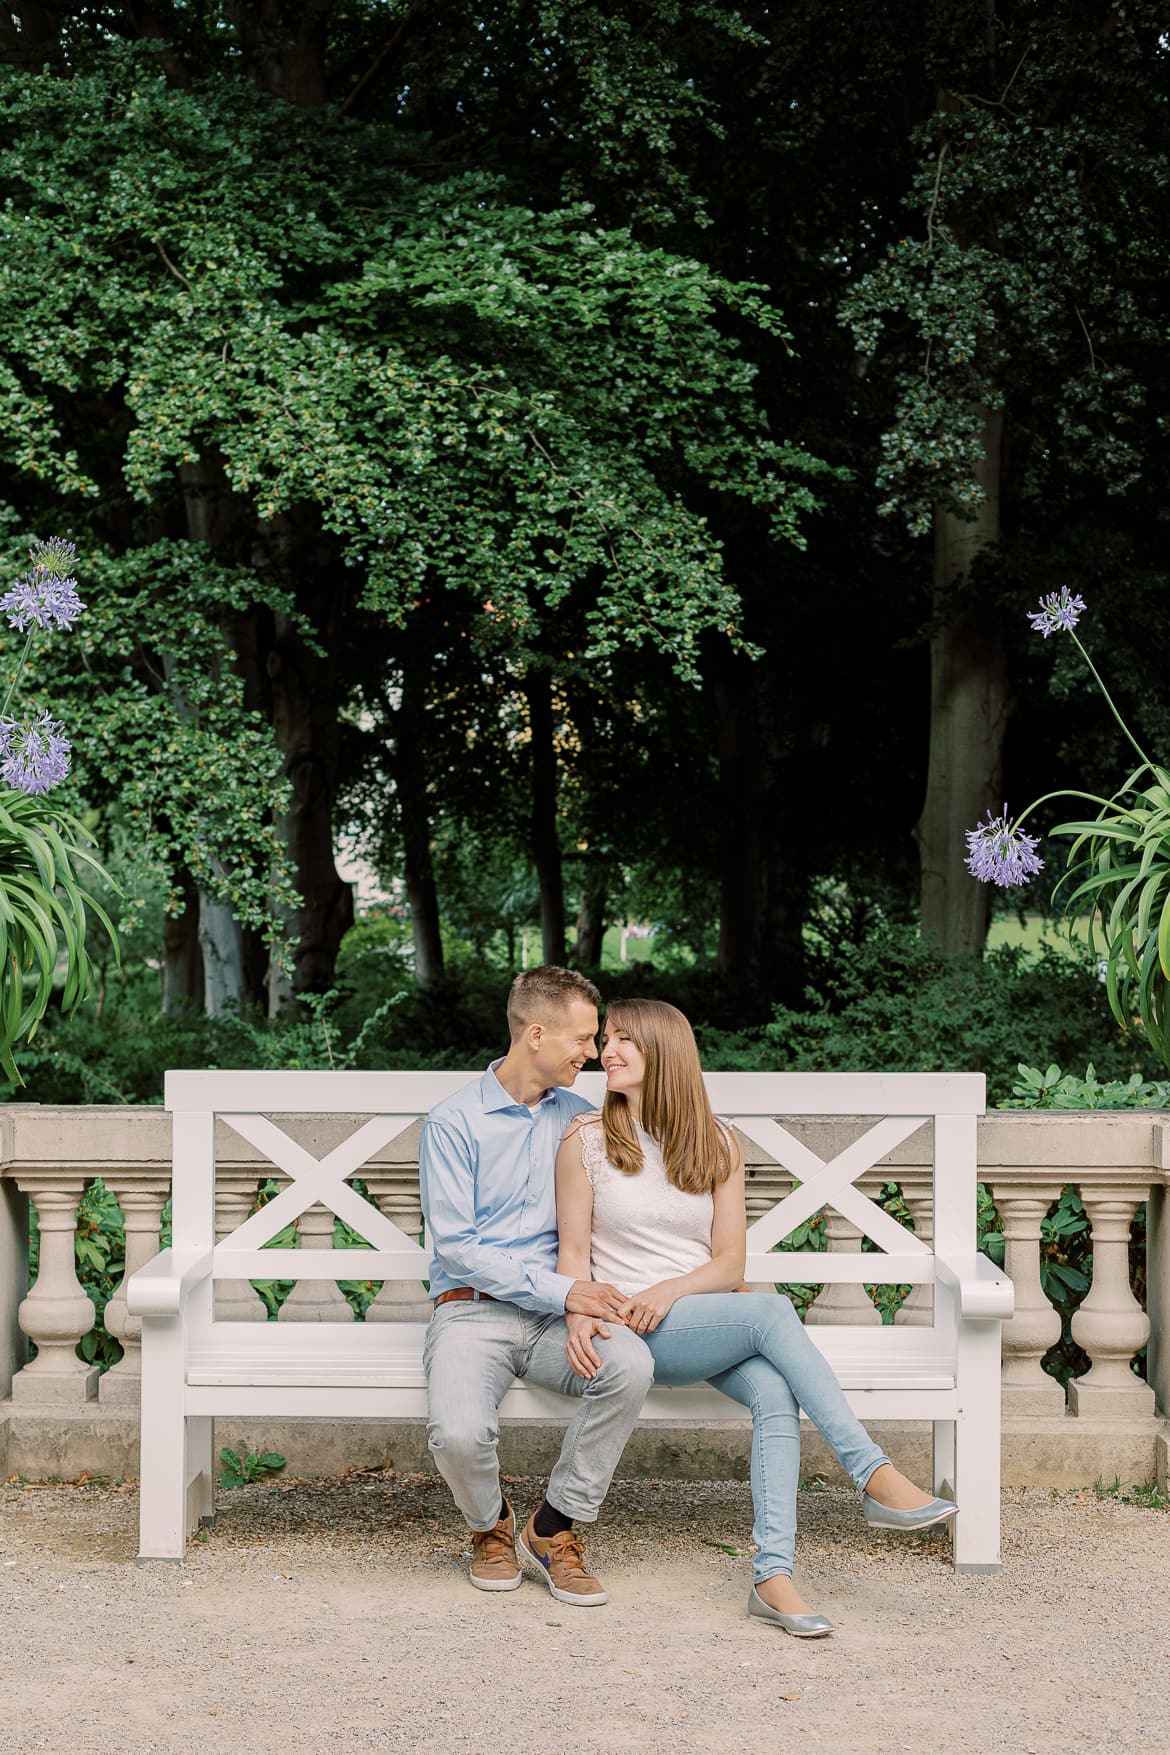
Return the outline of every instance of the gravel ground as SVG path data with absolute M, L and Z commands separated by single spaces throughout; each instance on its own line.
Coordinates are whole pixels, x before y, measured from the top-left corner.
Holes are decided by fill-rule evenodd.
M 849 1491 L 830 1488 L 802 1493 L 800 1567 L 806 1596 L 838 1624 L 832 1639 L 802 1643 L 745 1616 L 750 1496 L 742 1483 L 616 1482 L 587 1552 L 612 1594 L 604 1609 L 564 1608 L 531 1578 L 516 1593 L 477 1594 L 467 1585 L 463 1527 L 436 1477 L 365 1471 L 332 1481 L 256 1485 L 221 1495 L 219 1522 L 183 1564 L 135 1565 L 136 1496 L 133 1489 L 84 1484 L 61 1488 L 0 1487 L 0 1751 L 106 1755 L 357 1755 L 366 1751 L 472 1751 L 490 1755 L 605 1755 L 612 1751 L 765 1755 L 794 1746 L 801 1755 L 986 1755 L 1170 1750 L 1170 1513 L 1113 1500 L 1028 1488 L 1004 1494 L 1004 1572 L 994 1577 L 953 1575 L 940 1531 L 902 1539 L 866 1530 Z M 523 1511 L 538 1501 L 542 1482 L 514 1480 L 509 1492 Z

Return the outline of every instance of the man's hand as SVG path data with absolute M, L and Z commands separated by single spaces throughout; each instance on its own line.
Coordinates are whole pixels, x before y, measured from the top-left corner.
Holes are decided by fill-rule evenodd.
M 678 1296 L 669 1280 L 651 1286 L 624 1302 L 618 1315 L 636 1332 L 643 1335 L 654 1332 Z
M 568 1339 L 566 1345 L 566 1355 L 574 1372 L 587 1380 L 593 1380 L 601 1366 L 601 1358 L 591 1343 L 594 1335 L 610 1338 L 610 1327 L 600 1319 L 586 1315 L 571 1314 L 566 1317 L 568 1329 Z
M 590 1316 L 600 1320 L 611 1320 L 623 1321 L 621 1310 L 627 1301 L 624 1294 L 611 1284 L 579 1279 L 573 1282 L 565 1301 L 565 1314 Z

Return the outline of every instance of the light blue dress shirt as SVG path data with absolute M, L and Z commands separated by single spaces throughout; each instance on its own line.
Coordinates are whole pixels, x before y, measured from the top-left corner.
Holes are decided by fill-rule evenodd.
M 555 1196 L 555 1159 L 560 1139 L 571 1118 L 592 1105 L 561 1086 L 547 1091 L 533 1111 L 507 1094 L 496 1075 L 497 1059 L 483 1075 L 432 1109 L 422 1131 L 419 1153 L 420 1188 L 427 1238 L 434 1254 L 429 1272 L 431 1298 L 453 1288 L 467 1286 L 540 1314 L 562 1314 L 573 1279 L 555 1272 L 558 1248 Z

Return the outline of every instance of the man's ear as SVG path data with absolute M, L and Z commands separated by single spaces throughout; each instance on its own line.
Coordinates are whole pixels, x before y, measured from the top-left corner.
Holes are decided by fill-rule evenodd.
M 533 1023 L 528 1026 L 526 1033 L 526 1041 L 531 1050 L 538 1051 L 543 1037 L 543 1025 L 539 1023 Z

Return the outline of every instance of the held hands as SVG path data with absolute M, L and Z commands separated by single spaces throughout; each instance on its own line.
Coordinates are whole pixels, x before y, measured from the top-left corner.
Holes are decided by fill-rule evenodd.
M 611 1284 L 580 1279 L 574 1281 L 567 1294 L 564 1307 L 566 1315 L 584 1315 L 603 1321 L 608 1319 L 623 1322 L 622 1310 L 627 1301 L 624 1294 Z
M 670 1282 L 661 1282 L 647 1288 L 625 1301 L 618 1312 L 618 1318 L 639 1334 L 650 1334 L 657 1328 L 676 1300 L 678 1293 L 672 1289 Z
M 609 1339 L 611 1331 L 608 1322 L 624 1326 L 625 1319 L 620 1313 L 626 1301 L 625 1295 L 610 1283 L 576 1279 L 570 1289 L 564 1305 L 569 1336 L 566 1346 L 566 1356 L 574 1372 L 587 1380 L 592 1380 L 601 1368 L 601 1358 L 591 1343 L 594 1335 Z

